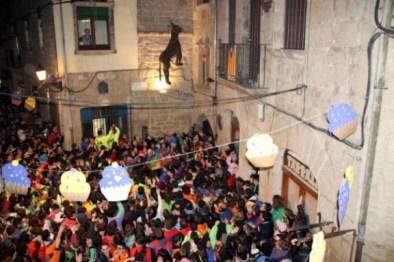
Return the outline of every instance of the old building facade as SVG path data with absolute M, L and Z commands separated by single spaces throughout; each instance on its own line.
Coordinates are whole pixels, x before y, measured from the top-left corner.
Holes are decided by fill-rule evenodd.
M 181 0 L 177 1 L 130 1 L 124 0 L 110 1 L 82 1 L 40 2 L 20 1 L 8 5 L 11 12 L 6 28 L 10 39 L 2 45 L 3 57 L 11 56 L 16 61 L 6 60 L 2 68 L 12 71 L 13 81 L 9 83 L 14 91 L 21 91 L 20 83 L 31 88 L 20 93 L 24 95 L 33 95 L 32 87 L 39 87 L 41 97 L 50 97 L 51 107 L 47 107 L 47 101 L 43 100 L 39 102 L 44 120 L 58 118 L 67 146 L 79 142 L 82 137 L 96 135 L 99 128 L 106 132 L 112 123 L 118 124 L 126 135 L 140 137 L 147 134 L 158 135 L 171 131 L 181 132 L 192 123 L 190 115 L 193 96 L 192 59 L 193 2 Z M 159 55 L 166 47 L 170 38 L 170 21 L 184 28 L 179 37 L 183 53 L 183 66 L 171 65 L 170 73 L 172 81 L 171 89 L 166 93 L 158 93 L 158 88 L 169 88 L 159 81 Z M 38 65 L 44 67 L 57 84 L 61 82 L 61 90 L 52 87 L 46 82 L 39 82 L 34 74 Z M 21 15 L 33 25 L 29 31 L 24 30 L 25 21 L 20 19 Z M 175 103 L 179 107 L 175 112 L 168 106 Z
M 270 133 L 280 150 L 275 166 L 269 170 L 260 170 L 260 199 L 269 202 L 275 193 L 284 196 L 289 207 L 294 209 L 299 196 L 304 195 L 311 222 L 318 222 L 317 213 L 321 214 L 321 220 L 335 222 L 323 230 L 338 232 L 337 217 L 337 195 L 346 167 L 353 166 L 354 177 L 348 209 L 340 230 L 353 230 L 364 243 L 363 261 L 391 261 L 394 257 L 394 231 L 387 226 L 394 216 L 391 206 L 393 178 L 389 177 L 394 165 L 390 152 L 393 148 L 393 107 L 390 102 L 393 92 L 394 74 L 394 43 L 374 22 L 376 0 L 339 0 L 335 1 L 319 0 L 149 0 L 67 1 L 63 3 L 20 0 L 2 8 L 9 17 L 9 23 L 2 26 L 1 68 L 11 71 L 12 78 L 4 79 L 13 89 L 29 96 L 36 90 L 39 96 L 49 98 L 49 107 L 45 100 L 40 101 L 40 110 L 44 120 L 58 119 L 68 147 L 83 137 L 96 134 L 99 129 L 107 130 L 110 124 L 117 123 L 128 136 L 158 135 L 171 131 L 181 132 L 192 124 L 209 121 L 218 139 L 218 144 L 224 148 L 232 143 L 239 152 L 240 173 L 243 178 L 248 178 L 253 169 L 244 157 L 247 139 L 256 132 Z M 170 22 L 178 24 L 185 30 L 179 35 L 183 51 L 183 66 L 173 66 L 170 72 L 173 83 L 165 93 L 159 93 L 158 57 L 168 43 Z M 327 133 L 327 113 L 332 105 L 342 102 L 351 104 L 359 116 L 359 124 L 356 132 L 343 143 Z M 356 256 L 352 232 L 328 239 L 327 261 L 346 261 Z M 39 63 L 62 85 L 62 91 L 37 81 L 33 72 Z M 377 10 L 378 19 L 385 27 L 390 28 L 393 8 L 391 0 L 381 0 Z M 368 46 L 370 42 L 371 52 L 368 60 Z
M 337 216 L 337 196 L 346 168 L 350 166 L 354 167 L 354 180 L 346 216 L 340 228 L 350 232 L 337 237 L 327 238 L 328 246 L 326 254 L 327 261 L 349 261 L 357 256 L 353 237 L 355 232 L 358 237 L 358 247 L 365 243 L 362 261 L 389 261 L 393 259 L 393 230 L 384 226 L 394 214 L 390 207 L 392 161 L 389 152 L 393 133 L 389 130 L 394 120 L 388 118 L 392 109 L 390 103 L 393 66 L 393 41 L 385 34 L 375 35 L 377 28 L 374 19 L 376 4 L 378 21 L 388 26 L 392 25 L 391 18 L 393 12 L 392 1 L 303 1 L 280 0 L 276 1 L 256 1 L 218 0 L 196 7 L 194 35 L 210 44 L 211 49 L 217 50 L 216 59 L 208 66 L 219 70 L 209 73 L 216 81 L 210 92 L 217 95 L 217 106 L 212 110 L 218 113 L 209 120 L 216 125 L 219 145 L 238 140 L 241 175 L 247 178 L 254 171 L 245 158 L 246 140 L 255 133 L 269 133 L 280 149 L 276 164 L 271 170 L 260 170 L 260 197 L 269 202 L 274 194 L 282 195 L 294 211 L 299 195 L 305 196 L 306 208 L 312 222 L 318 221 L 317 213 L 321 213 L 322 221 L 331 221 L 335 223 L 324 228 L 325 232 L 338 231 Z M 327 132 L 327 114 L 331 106 L 342 102 L 351 104 L 359 116 L 358 130 L 343 143 Z M 201 53 L 195 52 L 195 66 L 202 62 Z

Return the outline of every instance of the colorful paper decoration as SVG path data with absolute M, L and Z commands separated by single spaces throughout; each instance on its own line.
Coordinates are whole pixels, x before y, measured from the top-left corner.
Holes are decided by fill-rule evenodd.
M 16 106 L 20 106 L 22 103 L 22 98 L 21 96 L 17 94 L 13 94 L 11 97 L 11 103 Z
M 111 166 L 108 166 L 103 170 L 102 175 L 103 176 L 99 183 L 101 191 L 108 201 L 123 201 L 127 199 L 132 185 L 132 182 L 126 169 L 118 165 L 117 162 L 113 162 Z
M 341 225 L 344 219 L 349 201 L 350 197 L 350 185 L 349 180 L 345 179 L 339 190 L 338 199 L 338 221 Z
M 34 97 L 28 97 L 25 101 L 25 108 L 29 111 L 33 111 L 36 107 L 36 101 Z
M 337 105 L 332 106 L 328 114 L 328 119 L 329 125 L 328 129 L 330 133 L 337 137 L 340 141 L 348 137 L 356 131 L 358 121 L 357 120 L 357 114 L 349 104 L 342 103 Z
M 28 190 L 31 185 L 31 180 L 28 178 L 26 169 L 21 165 L 18 162 L 18 160 L 15 160 L 10 163 L 7 164 L 2 167 L 2 174 L 4 181 L 5 185 L 5 189 L 10 193 L 25 195 L 28 193 Z
M 90 186 L 86 181 L 85 175 L 77 170 L 73 168 L 71 170 L 64 173 L 61 177 L 61 183 L 59 188 L 60 192 L 65 199 L 71 201 L 77 201 L 82 202 L 86 201 L 89 196 L 91 190 Z
M 234 45 L 233 47 L 229 47 L 227 55 L 227 75 L 230 80 L 235 80 L 237 65 L 236 60 L 236 49 Z
M 352 166 L 348 166 L 345 171 L 345 177 L 349 182 L 350 187 L 352 187 L 353 182 L 354 178 L 354 170 Z
M 274 144 L 271 136 L 267 134 L 255 134 L 250 138 L 248 139 L 247 144 L 247 148 L 246 157 L 255 167 L 262 168 L 268 168 L 272 167 L 275 163 L 278 151 L 278 147 Z
M 313 241 L 312 248 L 309 259 L 310 262 L 323 262 L 324 260 L 325 253 L 326 249 L 326 242 L 324 237 L 324 233 L 321 231 L 319 232 L 314 234 L 313 237 Z

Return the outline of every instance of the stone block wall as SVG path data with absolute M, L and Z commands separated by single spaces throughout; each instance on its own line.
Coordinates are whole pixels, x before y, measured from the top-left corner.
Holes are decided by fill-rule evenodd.
M 138 10 L 138 32 L 169 32 L 169 23 L 172 22 L 179 25 L 185 30 L 183 31 L 189 33 L 193 32 L 193 23 L 192 18 L 193 14 L 193 10 L 192 6 L 194 1 L 190 0 L 138 0 L 137 4 Z
M 186 106 L 191 104 L 193 97 L 189 91 L 190 87 L 190 82 L 181 80 L 175 81 L 176 85 L 186 87 L 182 89 L 171 89 L 165 94 L 161 94 L 155 90 L 157 76 L 152 76 L 153 71 L 145 70 L 127 70 L 118 72 L 113 71 L 97 73 L 89 73 L 69 74 L 69 80 L 70 88 L 77 90 L 87 87 L 89 82 L 92 84 L 82 93 L 71 93 L 71 100 L 79 101 L 70 108 L 63 108 L 63 114 L 72 114 L 72 122 L 64 124 L 73 128 L 73 136 L 74 142 L 78 142 L 82 137 L 82 129 L 80 117 L 80 111 L 82 108 L 124 104 L 129 105 L 129 136 L 141 136 L 141 131 L 143 126 L 147 126 L 150 134 L 156 136 L 171 132 L 182 132 L 187 130 L 192 124 L 192 119 L 190 118 L 191 110 Z M 100 81 L 106 81 L 110 91 L 106 94 L 98 94 L 97 86 Z M 141 91 L 133 91 L 131 88 L 132 84 L 139 82 L 146 82 L 147 90 Z M 177 105 L 182 108 L 180 110 L 173 108 Z
M 303 83 L 308 86 L 305 96 L 291 93 L 268 98 L 258 101 L 252 100 L 245 103 L 220 104 L 220 98 L 245 96 L 249 93 L 242 88 L 223 80 L 219 80 L 219 102 L 218 113 L 222 116 L 225 127 L 219 133 L 219 144 L 228 143 L 230 138 L 229 118 L 233 113 L 240 121 L 240 164 L 241 176 L 248 178 L 251 168 L 244 157 L 246 139 L 256 132 L 271 133 L 275 142 L 281 149 L 277 162 L 274 168 L 268 172 L 260 172 L 261 198 L 270 202 L 273 194 L 281 194 L 282 180 L 282 158 L 284 149 L 290 149 L 300 157 L 301 161 L 308 165 L 317 179 L 319 188 L 318 211 L 322 213 L 323 220 L 336 222 L 337 209 L 336 204 L 338 189 L 342 180 L 345 168 L 350 165 L 354 167 L 355 177 L 346 216 L 340 229 L 357 229 L 363 179 L 366 160 L 366 146 L 361 150 L 351 148 L 329 136 L 265 106 L 265 122 L 257 120 L 257 104 L 263 102 L 270 103 L 320 127 L 327 128 L 326 115 L 332 104 L 343 102 L 350 103 L 360 116 L 364 105 L 367 80 L 367 44 L 376 27 L 373 22 L 373 14 L 374 0 L 360 2 L 351 0 L 333 1 L 318 0 L 308 1 L 306 37 L 306 50 L 283 50 L 284 20 L 285 0 L 274 1 L 270 12 L 262 14 L 261 42 L 269 45 L 267 52 L 266 91 L 271 92 L 293 88 Z M 367 229 L 367 237 L 363 261 L 391 261 L 393 257 L 393 230 L 386 226 L 392 217 L 390 202 L 392 195 L 388 188 L 392 183 L 390 172 L 393 166 L 389 157 L 392 123 L 390 102 L 393 64 L 393 47 L 391 43 L 386 76 L 386 85 L 390 89 L 384 92 L 384 98 L 377 154 L 377 163 L 375 168 Z M 347 236 L 330 240 L 327 247 L 326 261 L 348 261 L 351 253 L 352 236 Z M 226 39 L 227 19 L 226 1 L 219 1 L 219 38 Z M 360 125 L 356 132 L 348 139 L 356 145 L 360 142 L 361 131 Z M 372 100 L 370 102 L 366 125 L 366 142 L 368 139 Z M 238 37 L 242 38 L 242 33 L 237 32 Z M 243 27 L 240 22 L 236 28 Z M 326 231 L 331 231 L 329 226 Z

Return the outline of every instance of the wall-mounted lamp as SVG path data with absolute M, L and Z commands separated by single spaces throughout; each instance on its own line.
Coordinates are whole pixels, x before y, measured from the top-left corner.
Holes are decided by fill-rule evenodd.
M 40 65 L 39 64 L 36 70 L 36 74 L 39 81 L 45 81 L 47 78 L 47 73 L 45 69 Z
M 155 89 L 160 93 L 167 93 L 167 86 L 165 81 L 160 79 L 159 78 L 156 82 L 156 87 Z
M 39 81 L 42 83 L 40 87 L 38 88 L 40 88 L 47 85 L 50 87 L 52 86 L 56 87 L 57 92 L 58 91 L 62 91 L 63 88 L 61 78 L 54 75 L 50 75 L 48 76 L 46 69 L 40 65 L 39 65 L 36 70 L 36 75 Z

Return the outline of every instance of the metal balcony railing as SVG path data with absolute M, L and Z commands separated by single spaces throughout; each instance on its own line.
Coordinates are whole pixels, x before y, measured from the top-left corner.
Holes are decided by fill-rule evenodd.
M 265 63 L 266 45 L 256 44 L 232 44 L 224 43 L 219 45 L 219 76 L 224 79 L 234 82 L 246 88 L 263 88 L 265 83 Z M 263 52 L 263 56 L 261 56 L 261 52 Z M 260 71 L 262 67 L 263 72 Z

